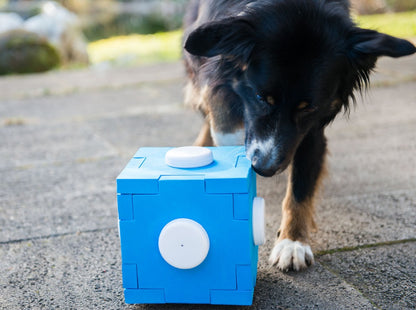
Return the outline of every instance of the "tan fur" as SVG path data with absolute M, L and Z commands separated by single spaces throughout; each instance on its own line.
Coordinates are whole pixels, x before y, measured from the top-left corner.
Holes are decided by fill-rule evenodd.
M 185 105 L 189 106 L 195 109 L 200 111 L 205 115 L 207 115 L 207 109 L 208 103 L 207 105 L 209 94 L 209 87 L 206 85 L 200 89 L 195 87 L 192 82 L 188 82 L 188 83 L 185 87 L 184 91 L 185 95 Z
M 266 101 L 267 99 L 267 101 L 270 105 L 274 105 L 275 103 L 275 101 L 273 97 L 271 96 L 267 96 Z
M 333 110 L 337 110 L 341 109 L 342 105 L 342 101 L 340 99 L 336 99 L 332 101 L 331 104 L 331 109 Z
M 323 179 L 327 172 L 326 167 L 324 162 L 322 170 L 316 184 L 315 192 L 312 197 L 309 198 L 302 202 L 297 202 L 293 195 L 293 189 L 290 174 L 286 195 L 282 204 L 282 216 L 281 225 L 279 231 L 278 241 L 289 239 L 295 241 L 299 241 L 306 244 L 309 244 L 310 232 L 316 230 L 317 226 L 314 219 L 315 208 L 314 208 L 316 197 Z
M 214 145 L 213 140 L 211 135 L 210 124 L 210 122 L 208 116 L 205 120 L 205 121 L 197 138 L 194 143 L 195 146 L 212 146 Z
M 203 126 L 202 126 L 198 136 L 195 141 L 193 145 L 198 146 L 215 146 L 211 134 L 211 127 L 209 115 L 207 108 L 207 102 L 209 87 L 205 86 L 201 89 L 196 89 L 192 82 L 188 82 L 185 88 L 185 105 L 189 106 L 196 110 L 199 110 L 205 116 L 205 120 Z
M 298 105 L 297 109 L 300 110 L 304 109 L 309 106 L 309 103 L 304 101 L 303 101 Z
M 184 89 L 184 97 L 185 105 L 189 107 L 194 107 L 196 106 L 197 98 L 199 98 L 199 93 L 194 87 L 192 82 L 188 82 Z

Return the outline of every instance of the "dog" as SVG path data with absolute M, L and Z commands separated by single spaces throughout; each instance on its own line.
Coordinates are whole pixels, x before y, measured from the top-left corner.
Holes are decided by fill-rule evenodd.
M 253 169 L 260 175 L 268 177 L 289 169 L 287 192 L 282 204 L 282 218 L 275 245 L 270 255 L 270 262 L 283 271 L 304 269 L 315 262 L 310 245 L 310 231 L 315 228 L 314 215 L 314 198 L 325 172 L 325 158 L 327 151 L 327 141 L 324 134 L 325 127 L 342 111 L 347 112 L 355 101 L 354 94 L 362 92 L 369 86 L 369 77 L 379 56 L 401 57 L 415 53 L 416 49 L 410 42 L 371 30 L 359 28 L 350 18 L 350 4 L 344 0 L 191 0 L 184 21 L 184 59 L 188 82 L 186 89 L 185 100 L 200 110 L 205 120 L 195 144 L 200 146 L 221 145 L 245 145 L 247 157 L 251 160 Z

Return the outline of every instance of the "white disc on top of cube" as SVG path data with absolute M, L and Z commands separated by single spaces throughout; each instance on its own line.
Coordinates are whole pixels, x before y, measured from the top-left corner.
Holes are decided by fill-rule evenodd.
M 179 168 L 197 168 L 209 165 L 213 162 L 213 155 L 211 150 L 207 148 L 203 147 L 195 146 L 187 146 L 183 147 L 174 148 L 168 151 L 165 156 L 165 160 L 166 164 L 172 167 Z
M 190 219 L 184 218 L 180 218 L 172 221 L 165 225 L 159 236 L 158 245 L 160 253 L 165 261 L 172 266 L 179 269 L 190 269 L 199 266 L 205 259 L 208 254 L 210 246 L 210 243 L 208 235 L 204 228 L 198 223 Z

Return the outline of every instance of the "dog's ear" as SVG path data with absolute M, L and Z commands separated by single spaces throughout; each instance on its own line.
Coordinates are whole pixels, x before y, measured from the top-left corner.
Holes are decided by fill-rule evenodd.
M 352 52 L 358 57 L 376 57 L 383 56 L 396 57 L 394 58 L 410 55 L 416 52 L 416 48 L 413 44 L 406 40 L 401 39 L 371 30 L 356 28 L 352 33 L 349 39 L 352 44 Z
M 340 9 L 342 9 L 343 10 L 345 14 L 349 14 L 350 8 L 350 1 L 346 0 L 325 0 L 326 5 L 329 7 L 331 7 L 332 10 L 337 11 Z
M 240 18 L 230 18 L 222 21 L 207 23 L 199 27 L 191 33 L 186 40 L 184 48 L 190 53 L 198 56 L 211 57 L 219 55 L 229 56 L 239 58 L 248 59 L 255 44 L 255 32 L 253 27 L 246 21 Z
M 347 57 L 352 65 L 354 70 L 348 70 L 344 76 L 344 83 L 352 87 L 346 87 L 347 91 L 343 94 L 340 95 L 344 102 L 348 101 L 347 97 L 351 97 L 355 102 L 355 98 L 353 93 L 348 90 L 353 89 L 361 91 L 369 86 L 370 78 L 370 74 L 375 66 L 377 59 L 381 56 L 400 57 L 412 54 L 416 52 L 415 46 L 408 41 L 391 36 L 372 30 L 363 29 L 355 27 L 350 33 L 347 39 Z M 348 104 L 344 105 L 349 109 L 348 108 Z

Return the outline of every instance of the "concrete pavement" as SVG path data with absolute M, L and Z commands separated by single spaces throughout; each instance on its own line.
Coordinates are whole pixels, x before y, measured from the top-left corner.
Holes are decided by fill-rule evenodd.
M 182 106 L 183 71 L 180 63 L 156 65 L 147 67 L 85 70 L 0 78 L 0 236 L 0 309 L 296 309 L 416 309 L 416 56 L 395 60 L 381 59 L 377 73 L 373 79 L 375 87 L 359 102 L 349 119 L 341 115 L 327 130 L 330 152 L 329 171 L 317 208 L 318 232 L 314 233 L 312 246 L 316 256 L 316 265 L 301 273 L 282 273 L 268 266 L 267 259 L 280 219 L 280 205 L 285 189 L 286 175 L 258 179 L 258 191 L 267 201 L 267 244 L 260 249 L 259 268 L 253 307 L 223 307 L 180 305 L 125 305 L 122 294 L 120 249 L 118 240 L 115 178 L 139 146 L 180 146 L 192 143 L 202 122 L 198 114 Z

